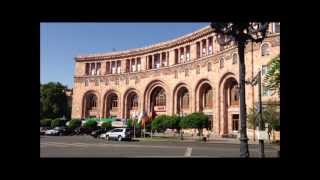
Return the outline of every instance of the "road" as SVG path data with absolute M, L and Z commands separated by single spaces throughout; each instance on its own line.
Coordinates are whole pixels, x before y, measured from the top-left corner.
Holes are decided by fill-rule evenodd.
M 156 141 L 147 141 L 129 142 L 125 141 L 121 142 L 113 141 L 107 141 L 100 139 L 95 139 L 90 136 L 40 136 L 40 157 L 129 157 L 137 158 L 144 157 L 166 157 L 164 158 L 177 157 L 187 158 L 194 157 L 239 157 L 239 144 L 210 141 L 206 142 L 174 142 L 166 141 L 162 142 Z M 268 144 L 265 144 L 265 151 L 266 157 L 277 157 L 277 146 Z M 258 149 L 258 145 L 254 144 L 249 144 L 250 157 L 259 157 Z

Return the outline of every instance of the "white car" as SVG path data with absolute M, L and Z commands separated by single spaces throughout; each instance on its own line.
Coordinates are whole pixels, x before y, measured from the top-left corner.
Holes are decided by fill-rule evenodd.
M 115 139 L 119 141 L 121 141 L 125 139 L 130 140 L 131 140 L 131 130 L 128 128 L 117 128 L 113 129 L 105 133 L 100 135 L 100 138 L 105 138 L 107 141 L 111 139 Z

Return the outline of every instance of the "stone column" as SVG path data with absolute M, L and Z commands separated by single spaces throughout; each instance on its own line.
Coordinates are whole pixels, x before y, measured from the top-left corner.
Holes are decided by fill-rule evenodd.
M 202 44 L 202 40 L 200 40 L 200 57 L 203 57 L 202 52 L 202 47 L 203 49 Z
M 137 73 L 138 69 L 137 66 L 138 68 L 137 63 L 137 58 L 135 58 L 135 68 Z
M 156 54 L 152 55 L 152 69 L 154 69 L 155 65 L 155 55 Z
M 169 51 L 167 51 L 166 54 L 166 66 L 170 65 L 169 64 Z
M 160 67 L 162 67 L 162 53 L 161 51 L 159 55 L 160 63 Z

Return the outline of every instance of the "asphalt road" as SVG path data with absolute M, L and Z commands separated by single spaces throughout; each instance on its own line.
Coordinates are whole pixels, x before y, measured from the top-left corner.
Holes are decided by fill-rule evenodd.
M 195 157 L 239 157 L 239 144 L 230 143 L 221 141 L 197 142 L 171 142 L 147 141 L 129 142 L 125 141 L 121 142 L 113 141 L 107 141 L 100 139 L 95 139 L 90 136 L 40 136 L 40 157 L 130 157 L 136 158 L 145 157 L 180 157 L 184 158 Z M 266 157 L 277 157 L 277 150 L 280 147 L 273 145 L 265 144 L 265 151 Z M 249 144 L 250 157 L 259 157 L 259 147 L 255 144 Z

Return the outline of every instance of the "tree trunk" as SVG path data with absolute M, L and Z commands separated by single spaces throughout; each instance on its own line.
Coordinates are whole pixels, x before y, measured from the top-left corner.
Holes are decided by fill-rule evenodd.
M 245 158 L 249 157 L 248 141 L 247 134 L 246 119 L 247 115 L 246 111 L 245 92 L 245 59 L 244 55 L 245 49 L 245 40 L 241 40 L 241 38 L 238 42 L 239 65 L 239 86 L 240 93 L 239 91 L 240 99 L 240 124 L 241 122 L 240 131 L 240 157 L 245 157 Z

